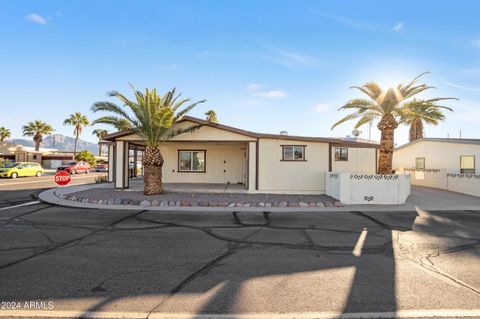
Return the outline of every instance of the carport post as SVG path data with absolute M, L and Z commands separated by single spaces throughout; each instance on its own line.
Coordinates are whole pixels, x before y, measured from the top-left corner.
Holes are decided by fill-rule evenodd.
M 128 161 L 129 149 L 128 142 L 122 141 L 115 141 L 115 180 L 114 182 L 115 188 L 121 189 L 128 188 L 129 184 L 128 171 Z
M 248 192 L 255 192 L 257 189 L 256 180 L 257 182 L 257 155 L 258 157 L 257 150 L 257 143 L 259 142 L 249 142 L 248 145 L 248 179 L 247 177 L 248 186 L 247 188 Z
M 114 182 L 114 174 L 115 166 L 114 157 L 114 153 L 115 149 L 114 144 L 108 144 L 108 182 Z

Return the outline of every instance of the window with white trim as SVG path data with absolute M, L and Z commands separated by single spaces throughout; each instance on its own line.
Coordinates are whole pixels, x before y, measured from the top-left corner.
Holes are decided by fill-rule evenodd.
M 178 172 L 206 172 L 205 168 L 206 152 L 205 150 L 178 150 Z
M 425 157 L 417 157 L 415 160 L 415 167 L 417 170 L 420 169 L 425 169 Z
M 335 148 L 335 161 L 348 161 L 348 148 L 344 147 L 340 148 L 336 147 L 338 148 Z
M 303 145 L 283 145 L 282 148 L 282 161 L 305 161 L 305 146 Z

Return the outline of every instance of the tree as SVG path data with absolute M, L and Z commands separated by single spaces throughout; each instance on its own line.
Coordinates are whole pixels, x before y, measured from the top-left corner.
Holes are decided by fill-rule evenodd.
M 453 111 L 451 108 L 444 106 L 437 105 L 436 103 L 439 99 L 427 100 L 412 99 L 413 100 L 404 104 L 405 109 L 402 113 L 400 121 L 401 124 L 405 124 L 410 126 L 409 131 L 409 141 L 411 142 L 424 137 L 424 123 L 432 125 L 437 125 L 446 118 L 444 114 L 443 115 L 442 109 Z
M 380 119 L 376 127 L 381 131 L 380 151 L 378 173 L 381 174 L 391 174 L 394 144 L 394 132 L 397 127 L 402 116 L 405 112 L 405 102 L 414 96 L 433 87 L 423 84 L 417 84 L 418 79 L 429 72 L 426 72 L 419 75 L 407 84 L 401 84 L 387 89 L 383 89 L 376 83 L 372 81 L 360 86 L 351 87 L 357 89 L 369 97 L 365 99 L 360 98 L 351 100 L 338 110 L 355 110 L 352 114 L 347 115 L 332 126 L 332 129 L 340 124 L 353 119 L 358 119 L 355 129 L 374 120 Z M 446 98 L 430 99 L 435 102 Z
M 96 160 L 93 154 L 93 153 L 90 152 L 86 150 L 82 151 L 79 152 L 79 153 L 75 155 L 75 160 L 80 161 L 86 162 L 92 167 L 96 165 Z
M 99 151 L 98 156 L 102 156 L 102 148 L 103 144 L 101 142 L 103 139 L 108 133 L 108 131 L 104 129 L 96 129 L 91 133 L 94 135 L 96 135 L 99 141 Z
M 216 113 L 214 110 L 208 110 L 205 114 L 206 116 L 206 120 L 213 123 L 218 123 L 218 121 Z
M 7 138 L 11 136 L 11 134 L 10 130 L 4 127 L 0 127 L 0 142 L 2 142 Z
M 98 123 L 114 125 L 118 124 L 126 120 L 131 127 L 132 133 L 136 134 L 142 138 L 146 146 L 142 162 L 144 169 L 144 195 L 150 195 L 159 194 L 163 192 L 162 176 L 162 168 L 164 161 L 160 146 L 163 142 L 183 133 L 191 132 L 199 128 L 201 125 L 181 126 L 174 127 L 183 117 L 198 104 L 205 102 L 205 100 L 192 103 L 190 99 L 186 98 L 181 98 L 181 94 L 176 94 L 175 88 L 167 92 L 162 96 L 158 95 L 156 89 L 151 90 L 147 89 L 143 92 L 138 91 L 132 86 L 135 99 L 131 100 L 120 93 L 115 91 L 109 93 L 109 97 L 114 97 L 121 101 L 123 105 L 119 106 L 110 102 L 98 102 L 93 105 L 91 109 L 94 112 L 104 111 L 111 114 L 101 117 L 94 121 L 94 124 Z
M 33 138 L 35 145 L 35 151 L 39 151 L 40 145 L 40 144 L 43 140 L 44 135 L 48 135 L 52 133 L 54 130 L 51 126 L 44 122 L 40 120 L 35 120 L 37 121 L 30 122 L 23 126 L 23 135 L 26 136 L 33 136 Z
M 77 147 L 79 136 L 80 136 L 82 132 L 84 127 L 90 125 L 90 123 L 86 116 L 82 115 L 79 111 L 75 113 L 70 115 L 70 117 L 66 119 L 63 123 L 65 125 L 71 125 L 75 128 L 74 129 L 73 133 L 75 136 L 74 157 L 76 154 Z

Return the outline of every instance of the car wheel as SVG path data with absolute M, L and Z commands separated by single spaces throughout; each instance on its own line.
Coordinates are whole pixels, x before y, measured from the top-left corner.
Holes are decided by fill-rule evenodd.
M 18 174 L 14 172 L 14 173 L 11 174 L 11 178 L 14 179 L 16 179 L 18 176 Z
M 71 171 L 71 175 L 75 175 L 76 174 L 76 170 L 74 169 L 72 170 Z
M 38 177 L 42 176 L 42 172 L 40 171 L 38 171 L 35 176 Z

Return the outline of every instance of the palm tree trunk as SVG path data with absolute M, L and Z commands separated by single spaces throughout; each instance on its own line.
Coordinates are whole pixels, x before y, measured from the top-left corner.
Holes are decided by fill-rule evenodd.
M 99 143 L 99 151 L 98 156 L 102 156 L 102 143 Z
M 409 141 L 411 142 L 424 137 L 423 134 L 424 129 L 423 127 L 423 123 L 421 119 L 414 119 L 410 125 L 409 134 Z
M 394 130 L 398 127 L 398 123 L 392 115 L 384 115 L 380 121 L 377 126 L 381 133 L 381 135 L 379 161 L 378 174 L 392 174 L 393 151 L 394 149 Z
M 77 145 L 78 139 L 79 137 L 77 133 L 75 140 L 74 149 L 74 158 L 76 155 Z
M 35 151 L 39 151 L 40 143 L 40 141 L 38 140 L 33 141 L 35 142 Z
M 159 147 L 154 147 L 146 146 L 143 160 L 144 172 L 144 195 L 154 195 L 163 193 L 162 172 L 162 168 L 164 160 Z

